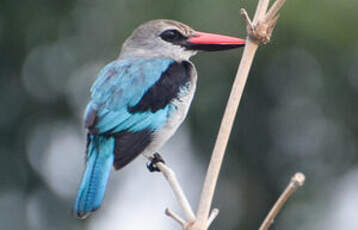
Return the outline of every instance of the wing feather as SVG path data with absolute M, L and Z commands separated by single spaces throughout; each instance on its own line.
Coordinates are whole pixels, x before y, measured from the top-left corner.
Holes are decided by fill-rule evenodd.
M 159 80 L 162 74 L 174 61 L 169 59 L 132 59 L 128 60 L 115 61 L 105 66 L 99 74 L 97 79 L 91 88 L 91 100 L 87 107 L 84 119 L 85 121 L 85 126 L 95 133 L 99 134 L 113 131 L 117 132 L 128 129 L 132 131 L 135 131 L 141 128 L 154 128 L 150 121 L 158 124 L 163 112 L 156 114 L 157 113 L 144 112 L 136 114 L 131 114 L 128 110 L 128 108 L 136 105 L 147 91 Z M 95 111 L 96 119 L 92 118 Z

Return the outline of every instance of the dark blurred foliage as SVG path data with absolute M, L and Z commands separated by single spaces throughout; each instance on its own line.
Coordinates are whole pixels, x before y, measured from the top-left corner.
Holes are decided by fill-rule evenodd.
M 271 43 L 258 51 L 245 90 L 225 158 L 214 203 L 222 212 L 212 229 L 256 229 L 294 172 L 301 171 L 307 175 L 306 186 L 294 196 L 271 229 L 357 229 L 358 206 L 349 206 L 352 200 L 358 201 L 358 156 L 357 152 L 358 138 L 358 32 L 356 28 L 358 4 L 357 0 L 289 1 L 283 9 Z M 239 8 L 244 7 L 252 14 L 257 1 L 189 1 L 155 0 L 114 1 L 64 0 L 60 1 L 30 0 L 15 1 L 0 0 L 0 102 L 1 108 L 0 123 L 0 221 L 3 229 L 79 229 L 88 226 L 71 218 L 69 210 L 72 204 L 71 194 L 66 196 L 58 195 L 37 168 L 47 168 L 41 154 L 48 149 L 48 136 L 57 135 L 56 130 L 65 127 L 78 136 L 82 136 L 81 120 L 82 112 L 88 98 L 88 90 L 98 71 L 105 63 L 117 57 L 121 44 L 136 26 L 145 21 L 156 18 L 168 18 L 181 21 L 199 30 L 241 36 L 245 36 L 245 26 L 239 15 Z M 241 54 L 238 50 L 219 53 L 201 53 L 193 58 L 199 73 L 198 90 L 187 120 L 195 148 L 203 165 L 207 165 L 225 105 Z M 33 207 L 40 209 L 42 218 L 36 218 Z M 36 204 L 34 196 L 35 192 L 43 202 Z M 65 155 L 63 161 L 72 162 L 71 156 Z M 66 150 L 67 145 L 63 144 L 61 149 Z

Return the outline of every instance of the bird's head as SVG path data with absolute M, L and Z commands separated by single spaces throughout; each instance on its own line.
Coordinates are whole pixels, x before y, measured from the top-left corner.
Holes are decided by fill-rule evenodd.
M 238 38 L 215 34 L 199 32 L 184 24 L 176 21 L 159 19 L 160 20 L 153 20 L 139 26 L 124 43 L 120 54 L 120 58 L 137 57 L 152 58 L 163 57 L 178 60 L 187 60 L 199 51 L 214 51 L 230 49 L 245 46 L 245 40 Z

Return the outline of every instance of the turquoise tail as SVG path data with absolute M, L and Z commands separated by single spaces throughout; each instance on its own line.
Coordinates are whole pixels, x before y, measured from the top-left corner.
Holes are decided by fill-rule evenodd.
M 77 195 L 73 210 L 74 214 L 78 217 L 82 219 L 88 217 L 90 213 L 96 211 L 99 207 L 103 199 L 106 188 L 106 186 L 113 163 L 114 159 L 114 153 L 115 139 L 112 137 L 94 136 L 90 136 L 89 140 L 88 151 L 88 156 L 85 171 L 82 178 L 82 182 Z

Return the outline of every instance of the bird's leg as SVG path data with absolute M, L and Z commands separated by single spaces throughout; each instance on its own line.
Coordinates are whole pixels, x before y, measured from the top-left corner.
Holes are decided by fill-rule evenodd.
M 150 160 L 147 164 L 147 167 L 150 172 L 160 172 L 159 168 L 155 165 L 160 162 L 164 164 L 165 164 L 165 161 L 164 160 L 159 153 L 154 153 Z
M 188 226 L 194 222 L 196 218 L 194 212 L 193 212 L 190 204 L 187 199 L 183 190 L 177 179 L 174 171 L 166 165 L 162 157 L 157 153 L 152 156 L 146 156 L 149 161 L 147 167 L 151 173 L 152 172 L 157 171 L 162 173 L 165 178 L 168 182 L 176 197 L 185 215 L 187 220 L 185 221 L 173 212 L 169 210 L 166 211 L 166 214 L 171 217 L 182 225 Z

